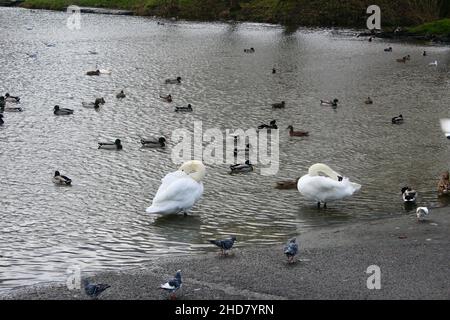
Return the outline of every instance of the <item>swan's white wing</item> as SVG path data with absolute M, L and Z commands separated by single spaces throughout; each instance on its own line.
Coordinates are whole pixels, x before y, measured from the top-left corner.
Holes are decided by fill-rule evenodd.
M 327 202 L 325 201 L 339 200 L 351 195 L 360 189 L 361 185 L 351 182 L 346 178 L 342 181 L 337 181 L 327 177 L 319 176 L 312 176 L 306 175 L 299 180 L 298 184 L 298 188 L 301 193 L 307 198 L 313 200 Z

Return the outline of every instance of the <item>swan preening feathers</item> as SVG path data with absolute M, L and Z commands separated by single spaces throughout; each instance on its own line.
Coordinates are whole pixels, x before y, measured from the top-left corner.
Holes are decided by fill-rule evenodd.
M 309 169 L 308 174 L 301 177 L 298 182 L 297 187 L 300 193 L 307 199 L 316 201 L 318 204 L 319 209 L 322 201 L 325 208 L 327 202 L 343 199 L 352 195 L 362 187 L 359 184 L 350 182 L 349 179 L 342 176 L 323 163 L 313 164 Z
M 164 215 L 169 214 L 175 214 L 181 212 L 183 212 L 186 216 L 188 212 L 201 197 L 203 193 L 203 185 L 202 181 L 206 173 L 205 167 L 201 161 L 193 160 L 184 163 L 177 171 L 169 173 L 161 180 L 162 182 L 156 194 L 153 199 L 152 205 L 146 210 L 147 213 Z

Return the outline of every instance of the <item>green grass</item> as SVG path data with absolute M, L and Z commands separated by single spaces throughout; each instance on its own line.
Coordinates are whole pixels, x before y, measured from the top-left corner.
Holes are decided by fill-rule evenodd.
M 444 19 L 432 22 L 423 24 L 419 26 L 412 28 L 411 28 L 407 31 L 414 33 L 422 34 L 441 35 L 450 36 L 450 19 Z

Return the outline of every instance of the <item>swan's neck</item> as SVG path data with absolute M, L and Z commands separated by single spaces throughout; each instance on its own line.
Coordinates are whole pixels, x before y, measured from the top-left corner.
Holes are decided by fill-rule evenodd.
M 201 170 L 194 172 L 188 175 L 191 177 L 191 178 L 200 183 L 203 179 L 205 175 L 205 171 L 204 170 Z
M 324 174 L 329 177 L 337 181 L 341 178 L 341 176 L 326 165 L 322 164 L 315 164 L 309 168 L 309 175 L 312 176 L 316 176 L 320 175 L 320 173 Z

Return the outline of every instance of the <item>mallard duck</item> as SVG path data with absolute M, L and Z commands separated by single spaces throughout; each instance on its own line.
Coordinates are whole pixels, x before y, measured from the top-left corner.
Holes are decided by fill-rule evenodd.
M 4 115 L 0 113 L 0 125 L 3 125 L 4 123 L 3 116 Z
M 141 143 L 143 147 L 154 148 L 164 148 L 166 145 L 166 139 L 163 137 L 161 137 L 157 139 L 141 139 Z
M 106 103 L 104 98 L 102 97 L 100 98 L 96 98 L 95 102 L 93 103 L 104 104 Z
M 74 113 L 74 110 L 66 108 L 61 108 L 57 105 L 53 108 L 55 116 L 56 115 L 70 115 Z
M 272 120 L 269 125 L 263 124 L 259 125 L 258 128 L 259 129 L 278 129 L 278 128 L 276 124 L 276 120 Z
M 167 84 L 181 84 L 181 77 L 178 76 L 176 79 L 166 79 L 165 82 Z
M 193 111 L 191 104 L 187 104 L 189 105 L 186 107 L 177 107 L 175 108 L 175 112 L 189 112 Z
M 61 175 L 59 171 L 55 171 L 55 173 L 53 179 L 53 183 L 60 185 L 71 185 L 72 181 L 71 179 L 66 176 L 62 175 Z
M 392 47 L 387 47 L 389 48 L 385 48 L 384 51 L 387 52 L 392 52 L 393 51 Z
M 417 193 L 414 189 L 413 191 L 410 187 L 404 187 L 401 189 L 403 201 L 406 203 L 412 203 L 416 201 Z
M 89 71 L 85 74 L 87 75 L 92 76 L 99 76 L 100 74 L 100 70 L 96 69 L 98 70 L 93 71 Z
M 5 96 L 5 101 L 7 102 L 18 103 L 20 102 L 20 98 L 15 96 L 12 96 L 8 93 L 6 93 Z
M 402 114 L 398 115 L 400 116 L 394 117 L 393 117 L 391 121 L 393 125 L 394 124 L 400 124 L 404 122 L 404 120 Z
M 253 166 L 248 159 L 244 164 L 240 164 L 232 165 L 230 166 L 231 172 L 232 173 L 242 173 L 249 172 L 253 171 Z
M 284 190 L 293 189 L 297 189 L 297 186 L 299 178 L 295 179 L 297 180 L 279 181 L 277 182 L 275 188 L 277 189 Z
M 416 210 L 416 214 L 418 222 L 419 221 L 423 221 L 425 217 L 429 215 L 429 211 L 427 207 L 418 207 Z
M 160 94 L 160 98 L 166 101 L 167 102 L 171 103 L 172 102 L 172 98 L 171 94 L 169 94 L 165 96 L 161 96 Z
M 116 96 L 116 98 L 121 99 L 126 97 L 126 95 L 125 95 L 123 90 L 121 90 L 120 93 L 119 92 Z
M 272 108 L 285 108 L 285 101 L 280 102 L 282 103 L 276 103 L 272 104 Z
M 98 149 L 116 150 L 122 150 L 123 146 L 122 148 L 121 140 L 120 139 L 116 139 L 114 143 L 108 142 L 102 142 L 98 143 Z
M 337 107 L 337 103 L 340 101 L 337 99 L 335 99 L 331 101 L 325 100 L 320 100 L 321 105 L 328 106 Z
M 292 136 L 309 136 L 309 132 L 305 131 L 294 131 L 294 129 L 292 125 L 291 125 L 286 128 L 290 130 L 289 133 L 289 134 L 292 138 Z
M 373 104 L 373 100 L 369 97 L 365 100 L 365 104 Z

